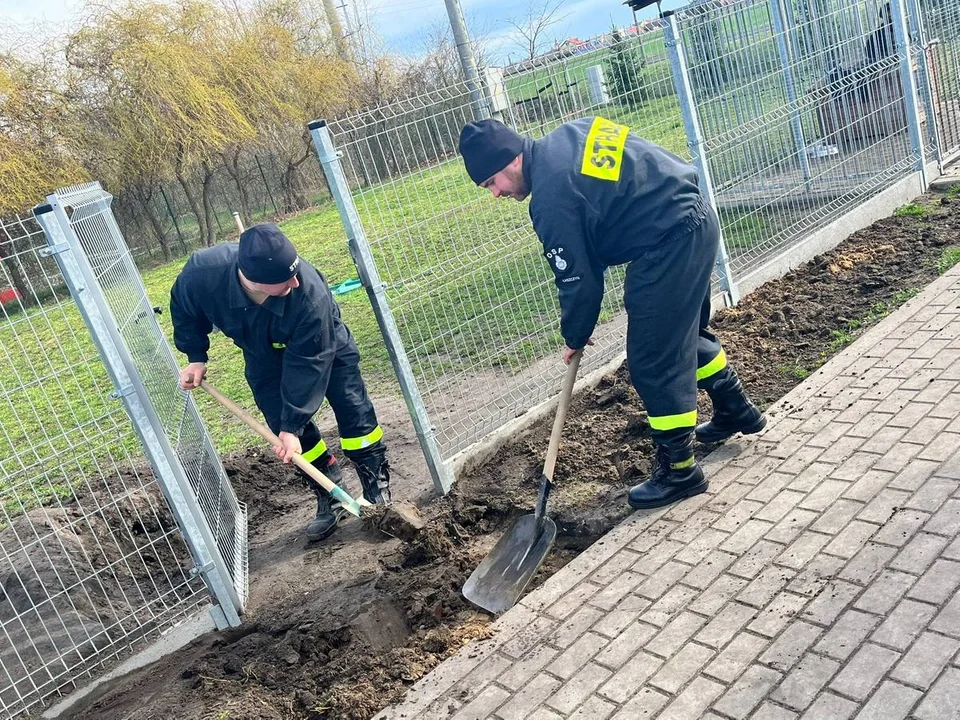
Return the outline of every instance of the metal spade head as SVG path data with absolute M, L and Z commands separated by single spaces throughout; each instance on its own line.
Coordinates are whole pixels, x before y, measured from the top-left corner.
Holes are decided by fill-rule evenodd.
M 552 478 L 558 452 L 562 428 L 569 406 L 582 353 L 579 349 L 571 357 L 566 371 L 541 478 L 535 513 L 522 516 L 509 528 L 464 584 L 462 593 L 470 602 L 493 613 L 505 611 L 514 605 L 548 553 L 556 537 L 557 525 L 546 514 L 547 501 L 553 487 Z
M 546 556 L 555 540 L 557 529 L 553 520 L 545 515 L 538 519 L 534 513 L 519 518 L 505 533 L 467 580 L 462 591 L 468 600 L 479 607 L 493 613 L 503 612 L 514 605 Z

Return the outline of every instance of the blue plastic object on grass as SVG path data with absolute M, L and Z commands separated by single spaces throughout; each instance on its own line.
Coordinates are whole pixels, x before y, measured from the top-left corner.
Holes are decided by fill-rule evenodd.
M 362 288 L 362 281 L 358 278 L 354 278 L 330 287 L 334 295 L 342 295 L 355 290 Z

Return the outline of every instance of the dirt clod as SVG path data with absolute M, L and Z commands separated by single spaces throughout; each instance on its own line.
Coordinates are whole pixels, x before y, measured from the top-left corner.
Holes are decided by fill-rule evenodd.
M 361 512 L 361 519 L 363 523 L 392 537 L 407 541 L 412 541 L 424 527 L 425 523 L 415 505 L 406 501 L 396 501 L 386 505 L 363 506 Z

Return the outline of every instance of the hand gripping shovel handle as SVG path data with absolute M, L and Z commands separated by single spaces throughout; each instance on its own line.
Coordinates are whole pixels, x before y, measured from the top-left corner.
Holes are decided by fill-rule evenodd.
M 547 451 L 540 487 L 540 491 L 535 510 L 535 516 L 538 528 L 542 525 L 547 500 L 553 487 L 552 478 L 557 458 L 562 431 L 569 407 L 583 350 L 574 353 L 567 367 Z
M 341 488 L 332 482 L 309 462 L 303 459 L 301 455 L 295 453 L 292 459 L 295 464 L 336 499 L 347 511 L 360 518 L 360 505 L 371 505 L 364 499 L 357 500 L 353 498 Z M 273 446 L 283 445 L 275 434 L 211 385 L 205 379 L 199 386 L 215 399 L 235 416 L 266 440 Z

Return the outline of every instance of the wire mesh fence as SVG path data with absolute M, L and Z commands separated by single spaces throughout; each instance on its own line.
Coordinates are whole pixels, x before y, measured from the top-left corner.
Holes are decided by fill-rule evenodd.
M 113 386 L 54 260 L 46 254 L 44 235 L 33 218 L 15 218 L 0 223 L 0 287 L 5 287 L 0 316 L 0 644 L 0 709 L 7 718 L 70 690 L 85 677 L 91 677 L 210 602 L 202 577 L 191 573 L 192 559 L 150 467 L 144 462 L 140 442 L 122 405 L 109 395 Z
M 111 212 L 112 198 L 96 183 L 58 191 L 59 200 L 69 211 L 69 221 L 92 272 L 92 277 L 103 297 L 120 339 L 129 357 L 131 382 L 142 386 L 145 398 L 187 479 L 229 575 L 236 595 L 231 603 L 241 608 L 247 593 L 247 541 L 245 508 L 237 499 L 196 409 L 188 394 L 175 387 L 179 368 L 170 346 L 153 315 L 162 309 L 151 306 L 142 280 Z
M 901 78 L 902 58 L 898 55 L 888 3 L 881 0 L 846 2 L 830 0 L 772 0 L 702 5 L 679 14 L 696 106 L 703 129 L 718 207 L 733 271 L 743 274 L 916 169 L 919 158 L 912 146 Z
M 919 0 L 920 9 L 919 18 L 922 24 L 923 36 L 928 45 L 932 92 L 932 103 L 935 109 L 940 148 L 945 160 L 954 160 L 960 153 L 960 4 L 947 0 Z
M 516 65 L 500 76 L 489 70 L 485 79 L 487 110 L 533 139 L 574 118 L 600 114 L 689 159 L 706 161 L 732 271 L 741 278 L 917 169 L 924 154 L 939 150 L 933 129 L 956 121 L 939 115 L 958 113 L 945 99 L 957 94 L 944 48 L 926 47 L 913 19 L 910 47 L 895 34 L 889 4 L 883 0 L 715 0 L 680 11 L 673 19 L 644 24 L 642 32 L 614 32 L 603 41 L 547 62 Z M 360 219 L 444 460 L 555 393 L 562 370 L 553 355 L 560 346 L 554 282 L 522 205 L 494 202 L 470 183 L 456 153 L 459 130 L 472 117 L 469 89 L 464 84 L 328 124 Z M 597 368 L 623 350 L 622 268 L 610 268 L 595 347 L 585 357 L 585 372 Z M 905 78 L 929 96 L 939 118 L 935 124 L 904 89 Z M 895 2 L 895 19 L 918 6 Z M 938 33 L 956 12 L 938 13 Z M 697 120 L 701 138 L 689 137 L 690 119 Z M 919 69 L 931 68 L 929 88 Z

